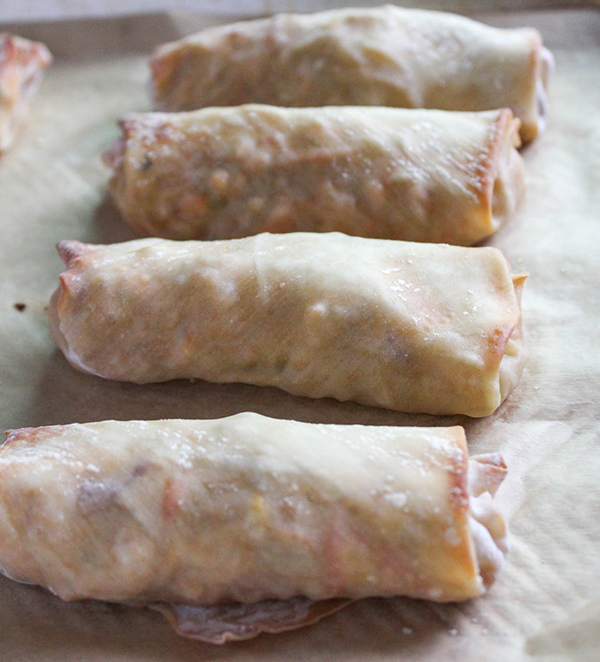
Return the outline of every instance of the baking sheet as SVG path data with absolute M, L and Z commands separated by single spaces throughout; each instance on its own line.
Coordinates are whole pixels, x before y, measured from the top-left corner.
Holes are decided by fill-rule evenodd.
M 25 36 L 45 40 L 57 58 L 35 102 L 28 129 L 0 163 L 0 424 L 4 429 L 110 418 L 219 417 L 245 410 L 306 421 L 375 424 L 464 424 L 472 452 L 502 451 L 511 471 L 497 496 L 512 525 L 512 548 L 504 574 L 484 599 L 459 605 L 439 605 L 402 599 L 361 601 L 307 629 L 219 647 L 179 639 L 157 613 L 94 602 L 64 603 L 44 590 L 0 578 L 0 660 L 59 662 L 214 660 L 316 660 L 378 662 L 385 660 L 598 660 L 600 645 L 600 353 L 597 349 L 600 326 L 600 13 L 573 10 L 477 16 L 501 26 L 534 25 L 557 57 L 557 70 L 550 89 L 551 116 L 548 131 L 524 152 L 528 172 L 529 196 L 516 218 L 488 243 L 503 249 L 515 269 L 531 273 L 522 299 L 528 361 L 520 386 L 494 416 L 480 420 L 411 416 L 329 400 L 311 401 L 268 388 L 183 382 L 146 386 L 112 383 L 74 371 L 48 337 L 45 307 L 62 268 L 53 244 L 66 238 L 108 243 L 133 238 L 106 193 L 107 172 L 98 155 L 117 135 L 115 121 L 122 113 L 147 109 L 147 54 L 152 46 L 200 28 L 207 18 L 161 15 L 128 18 L 4 26 Z M 14 304 L 27 305 L 21 313 Z

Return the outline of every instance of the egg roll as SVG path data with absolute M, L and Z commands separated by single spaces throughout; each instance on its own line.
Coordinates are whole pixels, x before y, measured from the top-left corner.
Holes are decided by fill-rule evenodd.
M 153 99 L 156 110 L 185 111 L 210 106 L 232 106 L 250 103 L 305 107 L 339 105 L 391 106 L 409 108 L 433 108 L 458 111 L 479 111 L 507 107 L 521 120 L 521 136 L 524 142 L 532 141 L 544 127 L 547 114 L 547 85 L 553 62 L 551 53 L 543 46 L 540 34 L 533 28 L 499 29 L 450 13 L 409 9 L 388 5 L 382 7 L 333 10 L 312 14 L 284 14 L 267 18 L 208 28 L 196 34 L 157 48 L 151 61 Z
M 73 366 L 101 377 L 140 384 L 186 378 L 275 386 L 291 393 L 315 398 L 328 397 L 408 412 L 485 416 L 492 413 L 516 386 L 523 366 L 520 295 L 525 275 L 512 276 L 503 254 L 495 248 L 471 248 L 359 238 L 335 233 L 290 233 L 211 242 L 178 242 L 149 238 L 106 246 L 88 245 L 70 241 L 59 243 L 59 252 L 67 267 L 50 302 L 51 331 L 57 343 Z
M 51 64 L 52 57 L 47 47 L 39 42 L 35 42 L 7 33 L 0 33 L 0 154 L 8 149 L 14 141 L 17 132 L 27 113 L 30 100 L 36 93 L 42 78 L 43 70 Z
M 336 231 L 366 237 L 471 245 L 494 233 L 513 213 L 525 190 L 524 166 L 518 151 L 518 122 L 507 109 L 476 113 L 454 113 L 445 111 L 355 107 L 295 108 L 250 105 L 232 108 L 212 108 L 186 113 L 153 113 L 129 115 L 120 122 L 123 134 L 104 155 L 105 162 L 114 170 L 109 189 L 127 222 L 143 234 L 174 239 L 228 239 L 267 232 Z
M 13 430 L 0 450 L 0 568 L 10 578 L 44 586 L 64 600 L 96 599 L 141 607 L 151 605 L 166 614 L 181 634 L 217 643 L 302 626 L 360 597 L 401 595 L 440 602 L 467 600 L 484 594 L 500 572 L 507 550 L 507 528 L 492 497 L 507 470 L 498 453 L 469 459 L 463 427 L 417 428 L 309 424 L 244 413 L 217 420 L 110 421 Z

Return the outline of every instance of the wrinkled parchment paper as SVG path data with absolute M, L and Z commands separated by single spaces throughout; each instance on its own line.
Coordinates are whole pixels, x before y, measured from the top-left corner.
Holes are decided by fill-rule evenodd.
M 203 27 L 202 18 L 160 16 L 9 26 L 26 37 L 45 40 L 57 58 L 36 99 L 27 130 L 0 163 L 0 423 L 3 429 L 114 418 L 219 417 L 246 410 L 306 421 L 373 424 L 463 424 L 466 428 L 472 452 L 502 451 L 510 470 L 498 498 L 511 522 L 512 548 L 503 576 L 484 599 L 460 605 L 439 605 L 402 599 L 361 601 L 307 629 L 220 647 L 179 639 L 158 613 L 95 602 L 64 603 L 46 591 L 0 578 L 0 661 L 57 662 L 172 661 L 176 660 L 380 662 L 386 660 L 453 660 L 487 662 L 498 660 L 600 660 L 600 351 L 600 13 L 574 10 L 478 16 L 491 23 L 504 26 L 533 25 L 541 30 L 558 63 L 550 91 L 551 113 L 548 131 L 524 152 L 528 173 L 529 195 L 518 216 L 489 243 L 503 249 L 515 269 L 530 272 L 522 305 L 529 358 L 520 386 L 494 416 L 481 420 L 411 416 L 349 404 L 296 398 L 274 389 L 186 382 L 144 386 L 114 383 L 78 373 L 68 365 L 48 336 L 45 308 L 62 267 L 53 247 L 60 238 L 109 243 L 133 238 L 106 193 L 107 172 L 98 155 L 118 134 L 114 121 L 124 112 L 147 109 L 147 55 L 152 46 Z M 13 304 L 26 304 L 21 312 Z

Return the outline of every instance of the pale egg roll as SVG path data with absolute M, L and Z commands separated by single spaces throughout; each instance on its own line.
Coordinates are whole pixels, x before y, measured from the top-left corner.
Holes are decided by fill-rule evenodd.
M 251 637 L 262 631 L 279 631 L 307 624 L 353 600 L 373 596 L 406 596 L 444 602 L 465 600 L 482 595 L 498 575 L 507 551 L 507 526 L 492 497 L 507 470 L 498 453 L 469 458 L 463 428 L 411 428 L 308 424 L 244 413 L 218 420 L 113 421 L 13 430 L 0 450 L 0 569 L 12 579 L 42 585 L 64 600 L 96 599 L 138 606 L 151 605 L 168 614 L 180 633 L 215 643 Z
M 470 248 L 358 238 L 336 233 L 291 233 L 212 242 L 177 242 L 151 238 L 107 246 L 61 242 L 58 250 L 67 267 L 52 298 L 50 309 L 52 334 L 69 361 L 79 369 L 108 379 L 144 383 L 186 378 L 276 386 L 298 396 L 329 397 L 403 411 L 436 414 L 464 414 L 475 417 L 490 415 L 517 385 L 523 365 L 520 295 L 525 275 L 512 276 L 501 252 L 493 248 Z
M 123 134 L 103 156 L 114 172 L 109 187 L 123 216 L 135 229 L 147 235 L 178 239 L 228 239 L 266 232 L 335 231 L 366 237 L 471 245 L 492 234 L 512 216 L 526 189 L 523 161 L 514 146 L 519 145 L 518 123 L 508 109 L 474 113 L 363 107 L 284 108 L 252 105 L 230 108 L 212 108 L 186 113 L 153 113 L 129 115 L 120 122 Z
M 7 33 L 0 33 L 0 154 L 8 149 L 13 143 L 17 133 L 28 111 L 29 103 L 37 91 L 42 78 L 44 69 L 50 65 L 52 57 L 47 47 L 39 42 L 35 42 Z
M 283 106 L 361 105 L 475 111 L 507 107 L 521 120 L 521 137 L 526 142 L 534 139 L 545 123 L 547 111 L 546 89 L 553 59 L 535 28 L 499 29 L 450 13 L 409 9 L 387 5 L 381 7 L 332 10 L 314 14 L 284 14 L 267 18 L 208 28 L 196 34 L 158 48 L 151 61 L 153 97 L 156 109 L 170 111 L 190 110 L 210 106 L 231 106 L 249 103 L 260 103 Z

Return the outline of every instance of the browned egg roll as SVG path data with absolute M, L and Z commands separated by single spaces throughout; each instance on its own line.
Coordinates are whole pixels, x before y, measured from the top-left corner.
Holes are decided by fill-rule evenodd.
M 211 106 L 234 106 L 250 102 L 284 106 L 366 105 L 469 111 L 479 111 L 507 107 L 521 120 L 521 137 L 526 142 L 535 138 L 544 125 L 546 117 L 546 87 L 554 60 L 535 29 L 497 29 L 451 13 L 406 9 L 388 5 L 377 8 L 333 10 L 309 15 L 291 14 L 215 27 L 158 48 L 151 61 L 153 93 L 156 110 L 182 111 Z
M 413 428 L 319 425 L 267 418 L 248 412 L 218 420 L 116 421 L 14 430 L 0 449 L 0 569 L 10 578 L 44 586 L 64 600 L 95 599 L 141 606 L 151 605 L 166 613 L 181 634 L 216 643 L 303 626 L 354 600 L 371 596 L 407 596 L 441 602 L 466 600 L 482 595 L 500 572 L 507 549 L 506 524 L 492 497 L 507 471 L 498 453 L 469 458 L 463 428 Z
M 141 383 L 187 378 L 276 386 L 296 395 L 336 398 L 408 412 L 485 416 L 492 413 L 517 385 L 523 365 L 520 295 L 525 275 L 512 276 L 501 252 L 493 248 L 473 248 L 358 238 L 341 234 L 293 233 L 211 242 L 177 242 L 149 238 L 105 247 L 62 241 L 58 249 L 67 266 L 50 306 L 52 334 L 69 361 L 77 368 L 104 378 Z
M 253 105 L 231 108 L 213 108 L 178 114 L 159 113 L 130 115 L 121 122 L 123 136 L 104 154 L 105 162 L 114 169 L 109 188 L 126 220 L 144 234 L 175 239 L 227 239 L 266 232 L 335 231 L 366 237 L 471 245 L 492 234 L 512 215 L 523 194 L 525 185 L 523 161 L 514 146 L 519 144 L 518 122 L 507 109 L 476 113 L 356 107 L 333 107 L 293 109 Z
M 41 81 L 43 70 L 51 64 L 52 57 L 46 46 L 38 42 L 33 42 L 17 36 L 0 32 L 0 154 L 6 150 L 12 145 L 19 127 L 27 113 L 29 102 L 36 92 Z

